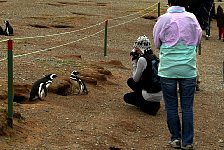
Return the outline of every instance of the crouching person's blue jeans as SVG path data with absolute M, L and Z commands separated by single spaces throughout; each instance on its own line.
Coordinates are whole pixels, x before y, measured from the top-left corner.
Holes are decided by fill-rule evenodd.
M 193 144 L 194 131 L 193 112 L 193 105 L 195 89 L 196 82 L 196 78 L 165 78 L 161 77 L 161 84 L 163 93 L 163 97 L 165 102 L 165 106 L 167 114 L 167 122 L 168 126 L 171 136 L 171 140 L 173 140 L 177 139 L 182 140 L 182 145 L 186 145 Z M 180 121 L 178 111 L 178 94 L 179 92 L 181 111 L 182 109 L 182 128 Z M 177 86 L 179 83 L 179 91 L 177 90 Z

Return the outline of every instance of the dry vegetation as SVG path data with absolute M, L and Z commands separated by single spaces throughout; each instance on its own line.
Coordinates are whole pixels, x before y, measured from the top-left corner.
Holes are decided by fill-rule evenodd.
M 166 144 L 169 139 L 163 102 L 160 110 L 157 116 L 149 116 L 138 109 L 123 102 L 123 95 L 130 90 L 125 83 L 131 72 L 129 53 L 132 48 L 133 41 L 139 36 L 145 34 L 152 40 L 152 30 L 157 13 L 152 11 L 148 17 L 135 19 L 128 23 L 108 29 L 108 46 L 107 57 L 104 57 L 104 31 L 98 34 L 85 39 L 82 39 L 104 29 L 104 24 L 85 30 L 49 37 L 22 39 L 14 40 L 14 48 L 13 52 L 15 56 L 26 54 L 20 57 L 14 58 L 14 78 L 15 102 L 13 106 L 14 112 L 13 125 L 12 129 L 6 126 L 7 110 L 7 61 L 0 61 L 0 136 L 0 149 L 5 150 L 38 149 L 43 150 L 47 149 L 56 150 L 64 149 L 81 150 L 123 149 L 128 150 L 153 150 L 170 149 Z M 7 18 L 15 29 L 15 35 L 11 38 L 41 36 L 61 33 L 79 30 L 104 21 L 106 19 L 116 18 L 140 11 L 153 4 L 156 0 L 144 1 L 129 0 L 124 1 L 112 0 L 89 0 L 80 1 L 68 0 L 64 1 L 56 0 L 47 1 L 37 0 L 8 0 L 0 2 L 2 23 Z M 201 77 L 201 90 L 195 94 L 195 148 L 199 150 L 224 149 L 224 110 L 224 85 L 222 67 L 224 59 L 224 42 L 217 40 L 218 34 L 215 19 L 211 26 L 211 38 L 208 40 L 202 39 L 202 53 L 198 57 L 198 64 Z M 72 95 L 63 96 L 55 92 L 55 87 L 61 79 L 67 79 L 74 69 L 78 70 L 87 83 L 89 95 Z M 34 81 L 49 73 L 55 73 L 60 77 L 53 82 L 45 101 L 28 102 L 30 88 Z M 109 20 L 109 28 L 142 15 L 137 14 L 115 20 Z M 0 42 L 0 60 L 7 56 L 6 42 Z M 159 52 L 151 42 L 156 55 Z M 162 8 L 162 14 L 166 7 L 164 2 Z M 1 35 L 1 40 L 10 38 Z M 36 51 L 42 52 L 26 55 Z M 64 46 L 54 48 L 60 45 Z

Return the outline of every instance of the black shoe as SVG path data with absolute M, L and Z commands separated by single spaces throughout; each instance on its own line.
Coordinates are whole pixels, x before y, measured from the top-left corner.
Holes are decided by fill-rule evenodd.
M 139 100 L 136 98 L 132 96 L 136 94 L 133 92 L 132 92 L 130 93 L 125 94 L 123 98 L 126 103 L 133 105 L 137 107 L 141 106 L 140 105 Z
M 144 101 L 143 105 L 142 103 L 140 107 L 141 111 L 142 111 L 150 115 L 151 115 L 155 116 L 158 112 L 160 108 L 160 102 L 156 102 Z
M 191 144 L 189 145 L 183 146 L 182 144 L 181 149 L 183 150 L 193 150 L 194 148 L 193 149 L 193 144 Z
M 137 100 L 129 99 L 124 99 L 124 101 L 128 104 L 135 105 L 133 106 L 139 107 L 139 103 L 138 105 Z

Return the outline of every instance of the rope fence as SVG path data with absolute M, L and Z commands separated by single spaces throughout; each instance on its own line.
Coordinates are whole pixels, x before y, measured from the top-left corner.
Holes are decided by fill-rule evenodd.
M 105 23 L 105 21 L 104 21 L 91 26 L 76 30 L 68 32 L 66 32 L 55 34 L 46 35 L 40 36 L 26 37 L 22 37 L 12 38 L 11 40 L 15 41 L 20 40 L 30 39 L 43 38 L 58 36 L 68 34 L 74 33 L 82 31 L 96 27 L 101 25 Z M 17 55 L 15 55 L 12 57 L 17 58 L 30 55 L 55 49 L 61 47 L 78 42 L 80 41 L 94 36 L 105 31 L 107 29 L 105 28 L 95 33 L 88 36 L 83 37 L 83 38 L 60 45 L 48 48 L 42 50 L 38 50 L 33 52 Z M 153 7 L 157 6 L 157 3 L 149 7 L 140 11 L 124 16 L 119 17 L 106 20 L 107 21 L 112 21 L 121 19 L 129 17 L 134 15 L 139 14 L 148 10 Z M 154 9 L 142 15 L 137 17 L 113 26 L 108 27 L 106 28 L 110 29 L 126 24 L 138 19 L 157 10 L 157 8 Z M 7 40 L 9 39 L 5 39 L 1 41 L 0 42 L 0 43 L 9 41 Z M 4 59 L 0 59 L 0 62 L 7 60 L 7 58 L 2 58 Z M 106 52 L 104 52 L 104 56 L 106 56 Z M 106 49 L 105 45 L 104 48 L 105 49 Z M 106 35 L 105 40 L 107 37 Z
M 148 14 L 156 10 L 157 10 L 157 8 L 153 10 L 138 17 L 134 18 L 122 23 L 112 26 L 108 27 L 109 29 L 123 25 L 131 22 L 138 19 L 143 17 Z
M 45 35 L 41 36 L 27 37 L 23 37 L 13 38 L 13 40 L 21 40 L 28 39 L 43 38 L 52 37 L 62 35 L 74 33 L 82 31 L 88 29 L 104 24 L 104 20 L 103 22 L 98 23 L 94 25 L 80 29 L 68 32 L 59 33 L 57 34 Z M 108 21 L 117 20 L 129 17 L 130 16 L 136 15 L 142 12 L 146 11 L 151 8 L 157 5 L 157 4 L 158 3 L 154 4 L 151 6 L 143 10 L 139 11 L 135 13 L 130 14 L 125 16 L 118 17 L 116 18 L 108 19 Z M 1 40 L 0 43 L 8 41 L 8 39 L 3 39 L 5 40 Z M 157 8 L 153 10 L 153 11 L 157 10 Z M 149 11 L 148 13 L 150 13 Z M 138 18 L 140 18 L 139 16 Z
M 118 17 L 116 18 L 108 19 L 109 21 L 114 20 L 122 19 L 128 17 L 139 14 L 148 10 L 151 8 L 152 8 L 158 5 L 158 3 L 157 3 L 153 4 L 153 5 L 146 8 L 142 10 L 135 13 L 130 14 L 125 16 Z M 154 10 L 158 10 L 156 9 L 158 8 L 154 9 Z M 147 13 L 153 12 L 151 11 Z
M 7 42 L 8 50 L 8 55 L 6 58 L 0 59 L 0 62 L 2 62 L 6 60 L 8 60 L 8 108 L 7 121 L 7 125 L 12 128 L 13 126 L 13 58 L 18 58 L 23 57 L 34 54 L 51 50 L 61 47 L 78 42 L 79 41 L 95 36 L 103 32 L 105 33 L 104 42 L 104 56 L 106 56 L 107 40 L 107 29 L 111 29 L 128 23 L 140 18 L 145 15 L 150 13 L 158 9 L 158 7 L 146 13 L 145 14 L 121 23 L 108 27 L 108 21 L 111 21 L 118 20 L 126 18 L 130 16 L 136 15 L 140 13 L 144 12 L 153 7 L 158 5 L 158 3 L 156 3 L 151 6 L 145 9 L 135 13 L 124 16 L 119 17 L 106 20 L 106 21 L 98 23 L 94 25 L 77 30 L 55 34 L 44 35 L 42 36 L 24 37 L 20 37 L 8 39 L 1 40 L 0 43 L 2 43 Z M 59 36 L 74 33 L 82 31 L 89 29 L 91 29 L 94 27 L 102 25 L 104 22 L 105 24 L 105 25 L 104 29 L 102 29 L 88 36 L 84 36 L 84 37 L 67 43 L 52 47 L 27 53 L 23 54 L 13 55 L 13 42 L 16 41 L 28 39 L 30 39 L 45 38 Z
M 19 55 L 15 55 L 14 58 L 22 57 L 25 56 L 38 53 L 41 52 L 52 50 L 56 48 L 57 48 L 71 44 L 75 43 L 82 40 L 86 39 L 90 37 L 92 37 L 104 31 L 104 30 L 105 29 L 101 30 L 91 35 L 85 37 L 77 40 L 75 41 L 69 42 L 64 44 L 49 48 L 37 51 L 36 51 L 29 53 Z

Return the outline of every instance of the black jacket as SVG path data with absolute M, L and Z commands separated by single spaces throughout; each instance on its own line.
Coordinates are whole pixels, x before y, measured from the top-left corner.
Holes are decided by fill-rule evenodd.
M 141 56 L 145 58 L 147 62 L 147 66 L 145 70 L 144 70 L 140 81 L 143 88 L 144 89 L 149 93 L 156 93 L 160 91 L 161 91 L 161 85 L 159 81 L 159 76 L 156 77 L 158 77 L 158 81 L 156 82 L 153 80 L 152 80 L 154 77 L 154 73 L 152 69 L 152 60 L 156 60 L 155 59 L 159 61 L 159 58 L 151 52 L 149 52 L 151 51 L 147 52 Z

